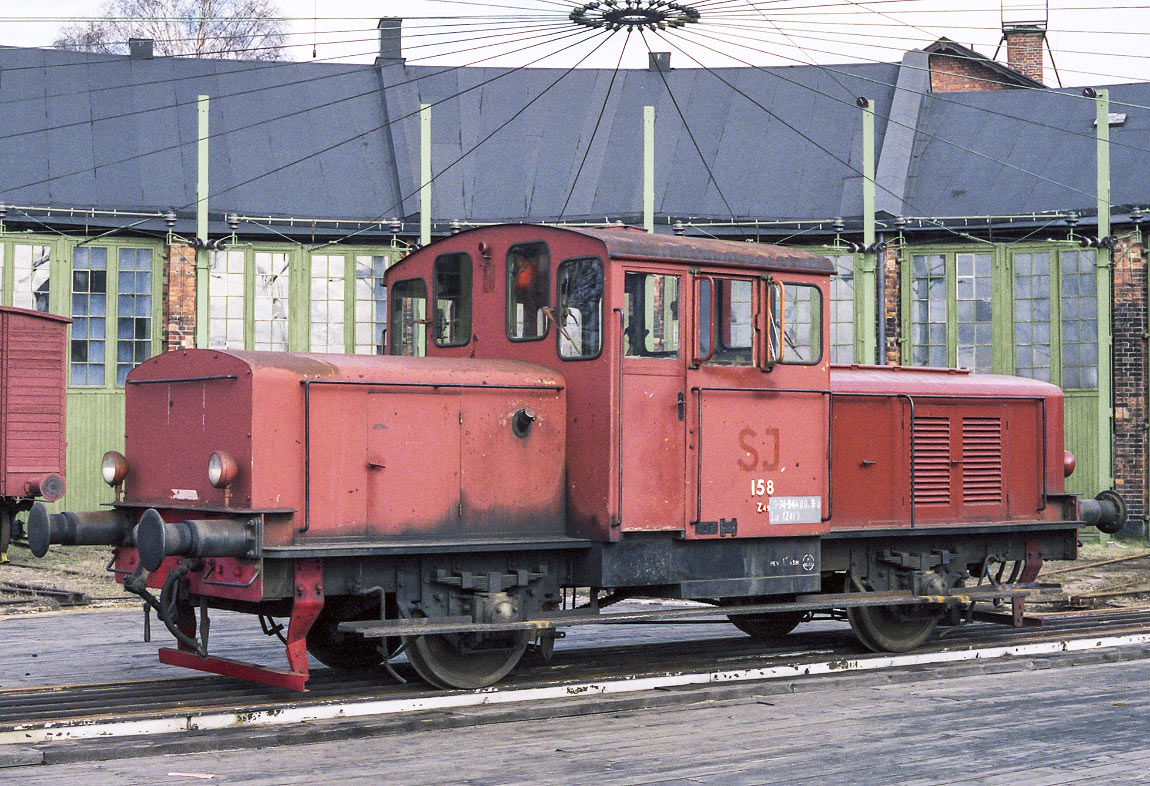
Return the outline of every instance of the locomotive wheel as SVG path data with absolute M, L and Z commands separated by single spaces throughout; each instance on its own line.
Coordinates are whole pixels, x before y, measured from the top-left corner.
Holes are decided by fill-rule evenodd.
M 848 608 L 847 613 L 853 632 L 863 645 L 875 652 L 908 652 L 923 644 L 933 633 L 940 618 L 938 613 L 925 616 L 909 617 L 898 607 L 873 606 Z
M 803 621 L 806 613 L 801 611 L 791 612 L 769 613 L 753 615 L 731 615 L 727 617 L 734 626 L 754 639 L 768 641 L 778 639 L 788 634 Z
M 525 632 L 520 634 L 510 634 L 505 642 L 491 648 L 462 651 L 456 646 L 462 639 L 457 635 L 434 635 L 411 637 L 405 651 L 414 670 L 428 683 L 443 689 L 475 689 L 488 686 L 498 681 L 512 670 L 522 657 L 528 645 L 529 634 Z
M 399 648 L 399 638 L 392 637 L 382 640 L 339 631 L 338 624 L 345 621 L 373 619 L 378 618 L 378 610 L 370 608 L 362 609 L 353 609 L 344 604 L 335 602 L 325 605 L 305 637 L 308 652 L 324 665 L 337 670 L 361 670 L 378 666 L 383 660 L 380 644 L 385 645 L 391 654 Z

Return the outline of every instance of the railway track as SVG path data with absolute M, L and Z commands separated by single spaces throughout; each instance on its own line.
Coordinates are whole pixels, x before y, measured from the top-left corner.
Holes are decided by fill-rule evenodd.
M 551 663 L 531 659 L 500 685 L 481 691 L 435 691 L 417 680 L 407 663 L 397 663 L 397 672 L 410 681 L 397 685 L 382 669 L 351 676 L 318 669 L 306 695 L 218 677 L 194 677 L 0 690 L 0 745 L 49 743 L 54 741 L 105 739 L 150 734 L 235 729 L 340 719 L 393 716 L 428 710 L 447 710 L 579 697 L 606 696 L 769 681 L 790 681 L 853 673 L 913 669 L 959 662 L 984 662 L 1013 657 L 1043 657 L 1064 653 L 1150 646 L 1150 609 L 1136 609 L 1048 614 L 1041 629 L 1016 629 L 977 624 L 958 630 L 911 654 L 895 656 L 861 653 L 846 625 L 810 622 L 775 647 L 740 636 L 709 637 L 705 626 L 694 640 L 598 646 L 594 634 L 557 649 Z

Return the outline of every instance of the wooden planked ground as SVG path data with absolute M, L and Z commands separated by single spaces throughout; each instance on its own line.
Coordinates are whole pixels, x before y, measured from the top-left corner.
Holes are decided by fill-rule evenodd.
M 1040 786 L 1071 784 L 1142 784 L 1150 782 L 1150 740 L 1144 728 L 1150 713 L 1150 660 L 879 685 L 867 684 L 814 693 L 760 695 L 682 708 L 501 724 L 263 750 L 189 754 L 96 763 L 13 768 L 3 772 L 25 786 L 66 786 L 215 783 L 254 786 L 337 784 L 373 786 L 424 784 L 687 786 L 731 786 L 837 784 L 918 786 L 926 784 Z M 211 781 L 171 773 L 212 775 Z

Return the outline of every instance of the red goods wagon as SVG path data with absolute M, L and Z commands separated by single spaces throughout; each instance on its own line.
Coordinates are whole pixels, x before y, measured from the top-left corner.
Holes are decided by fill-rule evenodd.
M 67 318 L 24 309 L 0 306 L 0 562 L 5 560 L 15 515 L 30 508 L 36 498 L 55 501 L 64 494 L 65 449 L 66 353 Z
M 103 476 L 123 493 L 111 512 L 52 514 L 37 506 L 29 520 L 29 542 L 40 555 L 53 543 L 108 543 L 124 587 L 148 600 L 180 644 L 160 652 L 165 662 L 301 689 L 307 680 L 307 651 L 332 667 L 387 666 L 401 642 L 414 670 L 435 686 L 465 688 L 490 684 L 508 672 L 532 642 L 546 655 L 561 626 L 603 618 L 602 607 L 633 595 L 694 599 L 723 609 L 742 630 L 760 639 L 783 635 L 814 611 L 844 610 L 863 645 L 881 651 L 911 650 L 942 624 L 962 624 L 980 599 L 1012 598 L 1015 624 L 1021 624 L 1022 600 L 1044 559 L 1072 559 L 1080 525 L 1121 526 L 1125 506 L 1111 491 L 1085 502 L 1065 494 L 1061 391 L 1033 381 L 938 370 L 830 367 L 827 357 L 829 260 L 768 245 L 656 236 L 637 231 L 498 226 L 459 233 L 412 254 L 389 271 L 388 358 L 180 350 L 145 362 L 128 377 L 126 455 L 106 455 Z M 208 656 L 195 609 L 223 608 L 288 619 L 286 671 Z M 588 587 L 591 603 L 575 610 L 565 600 Z

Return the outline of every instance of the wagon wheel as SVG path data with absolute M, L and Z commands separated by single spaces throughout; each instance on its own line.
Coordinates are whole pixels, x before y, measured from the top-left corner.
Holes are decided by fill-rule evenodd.
M 476 643 L 467 636 L 458 634 L 432 635 L 411 637 L 405 651 L 413 668 L 426 682 L 443 689 L 474 689 L 488 686 L 498 681 L 512 670 L 525 652 L 531 634 L 526 632 L 494 636 L 485 636 Z
M 338 626 L 341 622 L 379 618 L 378 610 L 370 607 L 357 609 L 338 602 L 327 603 L 307 633 L 306 642 L 308 652 L 324 665 L 337 670 L 361 670 L 377 666 L 385 659 L 379 645 L 386 646 L 388 654 L 394 654 L 400 646 L 399 637 L 389 637 L 382 641 L 376 638 L 367 638 L 358 634 L 339 631 Z
M 933 633 L 942 615 L 939 611 L 924 610 L 916 606 L 870 606 L 847 608 L 847 615 L 853 631 L 862 644 L 873 652 L 908 652 L 923 644 Z

